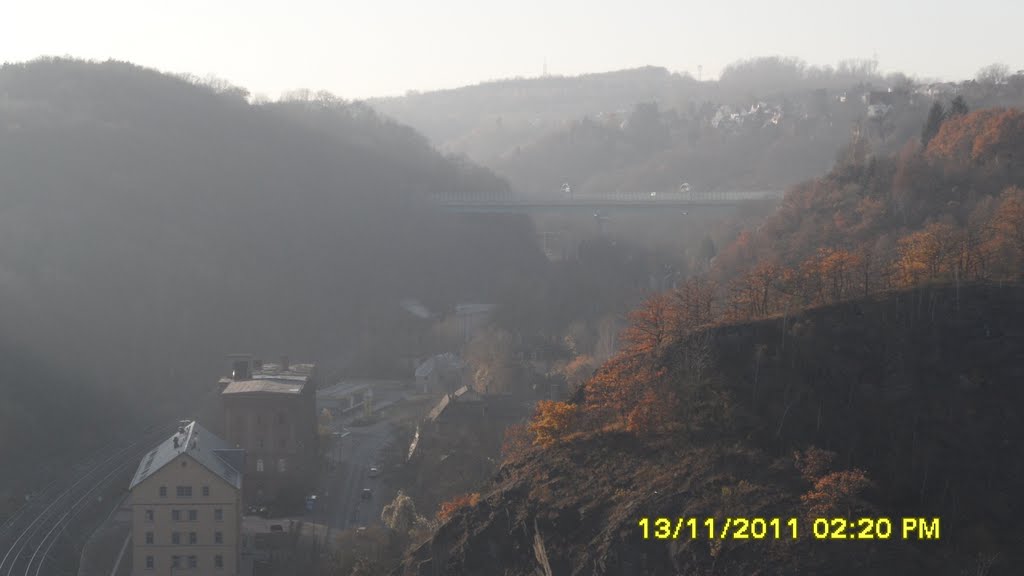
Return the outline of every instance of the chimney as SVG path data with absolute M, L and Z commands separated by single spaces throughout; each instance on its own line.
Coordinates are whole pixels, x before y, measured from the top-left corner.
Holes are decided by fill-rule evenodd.
M 280 367 L 282 371 L 286 371 L 289 370 L 289 357 L 286 355 L 282 355 L 280 359 Z
M 232 362 L 232 369 L 231 378 L 236 381 L 245 380 L 250 380 L 252 377 L 252 360 L 250 356 L 236 355 L 231 358 Z

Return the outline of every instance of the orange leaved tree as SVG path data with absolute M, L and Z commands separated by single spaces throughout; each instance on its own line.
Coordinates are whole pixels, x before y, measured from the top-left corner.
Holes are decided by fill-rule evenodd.
M 529 425 L 529 430 L 534 436 L 533 444 L 541 446 L 550 446 L 573 430 L 580 410 L 577 405 L 565 402 L 549 401 L 538 401 L 535 415 Z
M 480 501 L 480 493 L 467 493 L 455 497 L 441 504 L 437 513 L 437 520 L 441 523 L 445 522 L 453 516 L 455 512 L 463 508 L 474 506 Z

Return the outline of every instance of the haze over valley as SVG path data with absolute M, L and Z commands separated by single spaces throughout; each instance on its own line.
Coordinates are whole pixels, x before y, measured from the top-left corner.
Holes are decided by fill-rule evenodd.
M 521 76 L 518 57 L 437 61 L 434 76 L 414 72 L 384 47 L 362 54 L 373 74 L 340 54 L 336 70 L 315 55 L 285 75 L 271 58 L 259 74 L 245 54 L 194 56 L 206 33 L 176 55 L 153 48 L 173 15 L 151 15 L 150 43 L 119 36 L 108 52 L 69 32 L 61 47 L 5 62 L 0 74 L 0 574 L 518 575 L 623 574 L 1017 574 L 1024 425 L 1018 416 L 1024 263 L 1024 64 L 992 38 L 953 56 L 930 36 L 908 35 L 906 56 L 890 58 L 902 43 L 878 40 L 884 54 L 822 62 L 848 46 L 819 39 L 826 22 L 809 23 L 799 50 L 777 50 L 756 30 L 734 46 L 708 35 L 705 61 L 679 49 L 652 49 L 638 36 L 617 52 L 567 50 L 564 68 Z M 35 49 L 50 32 L 0 43 L 12 55 Z M 652 36 L 675 8 L 623 19 L 647 23 Z M 182 70 L 196 61 L 254 81 L 241 86 L 208 69 Z M 282 8 L 295 30 L 324 26 Z M 940 79 L 933 61 L 941 53 L 958 72 Z M 606 16 L 582 14 L 579 22 L 603 31 Z M 338 85 L 344 69 L 353 95 L 316 88 Z M 747 524 L 754 536 L 728 531 L 728 519 Z M 491 30 L 505 39 L 517 15 Z M 367 31 L 383 26 L 360 7 Z M 21 22 L 31 28 L 40 16 L 25 8 Z M 322 77 L 307 89 L 282 83 Z M 449 25 L 420 15 L 440 35 Z M 412 49 L 419 31 L 395 40 Z M 889 19 L 910 24 L 909 16 L 894 8 Z M 481 36 L 482 55 L 500 49 Z M 868 33 L 857 50 L 875 52 Z M 447 35 L 433 50 L 451 51 Z

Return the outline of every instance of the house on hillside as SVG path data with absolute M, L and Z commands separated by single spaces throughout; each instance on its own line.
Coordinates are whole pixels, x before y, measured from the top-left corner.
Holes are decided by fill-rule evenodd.
M 130 484 L 132 515 L 132 573 L 136 575 L 210 574 L 239 576 L 243 470 L 245 458 L 243 451 L 232 447 L 196 423 L 190 422 L 182 425 L 174 434 L 143 457 Z
M 453 393 L 446 394 L 431 411 L 427 417 L 427 421 L 434 426 L 435 430 L 458 431 L 465 427 L 474 425 L 486 418 L 488 412 L 486 400 L 483 396 L 467 386 L 462 386 Z
M 229 443 L 245 450 L 248 455 L 243 473 L 246 479 L 243 497 L 245 505 L 279 502 L 301 502 L 314 485 L 318 466 L 318 424 L 316 410 L 317 373 L 315 364 L 291 364 L 286 356 L 277 364 L 265 364 L 246 354 L 232 356 L 232 376 L 220 380 L 225 436 Z

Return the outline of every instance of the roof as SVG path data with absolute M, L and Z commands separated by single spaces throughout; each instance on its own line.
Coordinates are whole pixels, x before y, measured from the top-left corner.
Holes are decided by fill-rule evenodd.
M 429 309 L 418 300 L 411 298 L 407 298 L 400 301 L 400 306 L 409 313 L 421 319 L 430 319 L 433 315 Z
M 363 391 L 372 387 L 375 381 L 367 380 L 352 380 L 348 381 L 342 381 L 329 387 L 320 389 L 316 391 L 317 400 L 344 398 L 354 393 Z
M 283 369 L 280 364 L 266 363 L 253 370 L 253 379 L 257 380 L 262 379 L 274 379 L 304 381 L 308 380 L 314 373 L 316 366 L 311 363 L 289 364 L 287 369 Z
M 435 421 L 446 409 L 449 405 L 451 401 L 451 395 L 446 394 L 440 401 L 431 411 L 428 415 L 428 420 Z
M 432 356 L 423 361 L 415 370 L 415 377 L 420 378 L 427 377 L 436 370 L 461 370 L 465 365 L 456 353 L 448 352 Z
M 190 457 L 237 489 L 241 488 L 242 476 L 238 469 L 242 463 L 242 451 L 229 446 L 224 441 L 193 421 L 153 449 L 143 457 L 129 487 L 130 490 L 182 454 L 186 454 Z M 177 437 L 177 446 L 174 445 Z
M 472 389 L 468 385 L 464 385 L 454 393 L 455 400 L 459 402 L 468 403 L 479 403 L 484 401 L 484 398 L 479 393 Z
M 435 407 L 431 410 L 427 417 L 428 421 L 435 421 L 451 406 L 457 404 L 465 406 L 483 404 L 485 401 L 484 397 L 467 385 L 464 385 L 453 394 L 445 394 Z
M 436 363 L 435 357 L 430 357 L 417 366 L 415 373 L 416 378 L 425 378 L 434 372 Z
M 455 305 L 455 314 L 460 315 L 485 314 L 491 312 L 496 308 L 496 304 L 474 303 L 465 303 Z
M 301 394 L 305 381 L 286 381 L 263 379 L 256 379 L 252 380 L 233 381 L 223 390 L 222 394 Z

